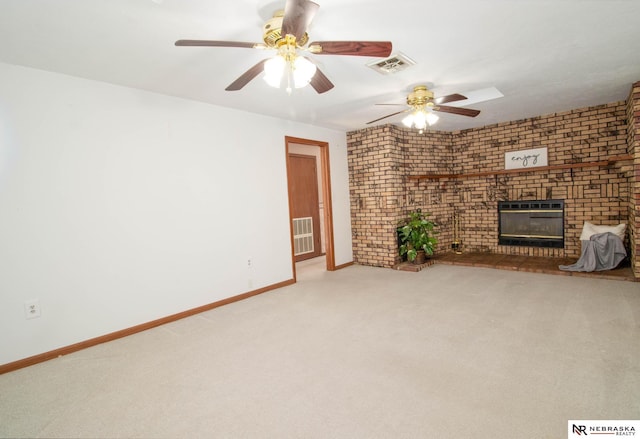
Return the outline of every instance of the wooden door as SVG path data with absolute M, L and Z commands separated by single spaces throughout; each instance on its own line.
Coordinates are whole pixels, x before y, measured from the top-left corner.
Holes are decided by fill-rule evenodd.
M 292 217 L 294 234 L 294 258 L 296 262 L 316 257 L 321 255 L 321 243 L 317 169 L 315 157 L 295 154 L 289 154 L 290 172 L 290 186 Z

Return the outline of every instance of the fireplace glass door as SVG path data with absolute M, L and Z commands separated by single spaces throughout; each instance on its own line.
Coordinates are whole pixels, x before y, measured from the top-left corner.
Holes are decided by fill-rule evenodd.
M 541 247 L 564 248 L 564 200 L 545 200 L 543 201 L 509 201 L 499 202 L 498 208 L 499 220 L 499 245 L 511 245 Z

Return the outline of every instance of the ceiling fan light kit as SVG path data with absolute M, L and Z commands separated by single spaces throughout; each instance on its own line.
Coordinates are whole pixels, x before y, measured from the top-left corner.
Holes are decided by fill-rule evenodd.
M 426 86 L 417 86 L 412 93 L 409 94 L 407 98 L 407 104 L 411 106 L 412 112 L 401 121 L 406 127 L 418 129 L 420 134 L 422 134 L 427 125 L 431 126 L 439 120 L 439 117 L 433 113 L 434 104 L 433 100 L 434 96 L 432 92 L 427 90 Z
M 416 109 L 402 120 L 403 125 L 409 128 L 414 128 L 418 130 L 421 135 L 428 125 L 429 126 L 434 124 L 439 120 L 439 116 L 432 112 L 422 109 Z
M 278 44 L 278 54 L 264 63 L 264 79 L 267 84 L 276 88 L 280 88 L 282 84 L 283 79 L 286 79 L 286 90 L 290 94 L 292 90 L 292 84 L 296 88 L 301 88 L 309 84 L 315 74 L 317 69 L 316 65 L 303 56 L 298 56 L 296 52 L 296 41 L 294 36 L 290 35 L 286 35 Z
M 263 43 L 254 43 L 230 41 L 195 40 L 177 40 L 175 46 L 191 46 L 228 47 L 258 49 L 275 49 L 279 52 L 274 58 L 261 61 L 249 69 L 226 88 L 227 92 L 239 90 L 264 71 L 264 80 L 271 86 L 279 88 L 285 83 L 286 91 L 291 94 L 292 88 L 300 88 L 310 84 L 317 93 L 323 93 L 333 88 L 333 84 L 311 59 L 300 55 L 298 51 L 307 51 L 315 55 L 339 55 L 387 57 L 392 53 L 392 43 L 387 41 L 333 41 L 313 42 L 305 49 L 309 37 L 306 31 L 320 6 L 311 0 L 286 0 L 284 11 L 276 11 L 263 27 Z

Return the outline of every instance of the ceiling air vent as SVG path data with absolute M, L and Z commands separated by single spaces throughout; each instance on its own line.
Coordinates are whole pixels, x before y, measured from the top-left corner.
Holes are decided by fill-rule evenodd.
M 371 63 L 367 64 L 367 66 L 378 72 L 382 74 L 394 74 L 406 69 L 416 64 L 414 61 L 402 53 L 397 53 L 399 54 L 394 54 L 387 58 L 383 60 L 378 60 Z

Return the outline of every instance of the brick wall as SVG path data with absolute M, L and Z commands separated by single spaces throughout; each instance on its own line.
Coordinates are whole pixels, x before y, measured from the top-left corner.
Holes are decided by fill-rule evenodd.
M 543 171 L 478 178 L 461 179 L 460 197 L 462 230 L 462 240 L 465 250 L 541 256 L 559 256 L 580 257 L 579 237 L 585 220 L 598 224 L 612 225 L 627 221 L 628 215 L 630 163 L 618 163 L 611 166 Z M 454 143 L 462 162 L 460 173 L 465 174 L 481 171 L 504 169 L 504 156 L 505 152 L 548 147 L 548 166 L 607 160 L 609 157 L 627 154 L 626 107 L 625 103 L 615 103 L 586 109 L 582 109 L 464 131 L 454 134 Z M 562 250 L 514 246 L 498 246 L 497 241 L 497 200 L 541 200 L 546 199 L 565 199 L 565 246 Z
M 628 101 L 627 108 L 627 118 L 628 124 L 627 137 L 628 153 L 634 156 L 634 173 L 635 177 L 631 184 L 630 190 L 629 217 L 630 231 L 629 235 L 630 243 L 630 249 L 632 254 L 633 268 L 636 277 L 640 277 L 640 189 L 640 82 L 636 82 L 632 87 Z
M 451 172 L 451 137 L 449 133 L 434 133 L 427 137 L 390 125 L 350 132 L 347 136 L 354 262 L 365 265 L 390 267 L 399 262 L 396 229 L 399 221 L 407 216 L 409 208 L 428 207 L 439 203 L 440 194 L 409 190 L 407 186 L 407 175 L 418 173 L 439 172 Z M 446 209 L 442 209 L 434 219 L 438 222 L 446 217 Z
M 396 146 L 399 142 L 395 128 L 389 125 L 348 133 L 348 162 L 349 170 L 354 262 L 365 265 L 382 266 L 390 266 L 394 264 L 397 245 L 395 234 L 395 225 L 397 221 L 397 210 L 404 196 L 404 188 L 402 184 L 402 173 L 399 167 L 401 160 L 401 152 Z
M 504 152 L 543 147 L 548 147 L 549 166 L 606 160 L 610 157 L 629 153 L 628 113 L 638 111 L 639 99 L 634 106 L 621 102 L 451 133 L 427 132 L 423 135 L 395 126 L 375 127 L 348 133 L 349 164 L 351 179 L 351 199 L 355 263 L 389 267 L 398 262 L 395 226 L 409 211 L 418 208 L 431 212 L 440 229 L 438 253 L 449 251 L 453 238 L 453 220 L 456 215 L 460 222 L 460 237 L 464 251 L 480 251 L 538 256 L 561 256 L 578 257 L 580 253 L 579 235 L 584 221 L 610 225 L 630 221 L 630 212 L 638 212 L 637 208 L 631 206 L 632 199 L 640 205 L 640 185 L 634 183 L 634 161 L 626 161 L 598 167 L 552 170 L 503 175 L 467 176 L 474 173 L 504 170 Z M 565 199 L 565 249 L 545 249 L 532 247 L 498 246 L 497 204 L 498 200 L 529 200 L 550 198 Z M 428 174 L 457 174 L 461 178 L 411 179 L 407 177 Z M 636 160 L 635 172 L 640 182 L 640 148 L 635 148 Z M 393 202 L 381 198 L 383 194 L 392 194 Z

